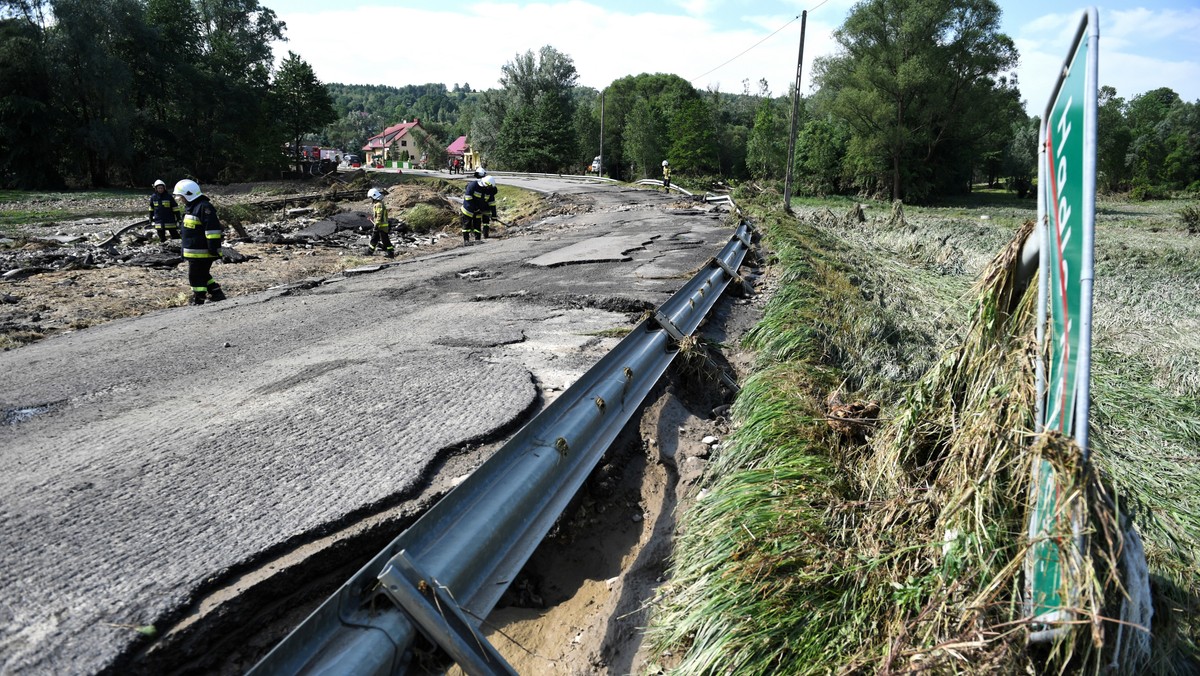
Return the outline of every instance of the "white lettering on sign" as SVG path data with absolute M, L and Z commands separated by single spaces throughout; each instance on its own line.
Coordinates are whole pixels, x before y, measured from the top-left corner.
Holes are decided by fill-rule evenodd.
M 1066 226 L 1069 221 L 1071 213 L 1071 207 L 1063 193 L 1067 182 L 1068 174 L 1068 160 L 1064 153 L 1065 145 L 1071 133 L 1073 126 L 1068 118 L 1068 113 L 1073 102 L 1073 96 L 1068 100 L 1056 125 L 1058 140 L 1057 148 L 1055 153 L 1057 157 L 1057 189 L 1059 197 L 1057 227 L 1058 225 L 1061 241 L 1061 246 L 1064 247 L 1069 239 L 1070 233 Z
M 1071 131 L 1072 127 L 1067 117 L 1067 114 L 1073 101 L 1073 97 L 1069 98 L 1058 123 L 1056 126 L 1059 134 L 1059 145 L 1056 154 L 1061 156 L 1065 143 Z

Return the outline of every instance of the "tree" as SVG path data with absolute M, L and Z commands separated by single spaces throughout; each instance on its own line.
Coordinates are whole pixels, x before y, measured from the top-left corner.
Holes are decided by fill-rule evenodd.
M 717 147 L 715 131 L 712 124 L 712 115 L 705 100 L 698 98 L 681 103 L 671 120 L 669 131 L 670 142 L 668 156 L 674 170 L 695 175 L 713 174 L 717 169 Z
M 1008 182 L 1008 188 L 1016 192 L 1019 199 L 1024 198 L 1032 188 L 1032 178 L 1037 173 L 1038 151 L 1038 130 L 1041 122 L 1036 117 L 1029 120 L 1014 121 L 1011 125 L 1010 141 L 1004 157 L 1003 170 Z
M 661 161 L 667 157 L 663 143 L 666 136 L 666 125 L 661 113 L 653 103 L 646 99 L 638 99 L 626 118 L 623 139 L 623 154 L 628 164 L 632 165 L 632 174 L 644 178 L 653 177 L 657 172 L 652 168 L 661 166 Z
M 493 156 L 502 165 L 520 170 L 552 172 L 573 164 L 579 149 L 574 128 L 575 101 L 571 93 L 578 78 L 572 59 L 549 46 L 543 46 L 536 56 L 530 50 L 503 66 L 500 81 L 505 93 L 504 100 L 485 113 L 493 116 L 500 115 L 499 133 L 487 140 L 477 138 L 477 149 L 494 151 Z
M 979 130 L 979 115 L 1010 95 L 995 77 L 1016 64 L 1017 54 L 1011 39 L 998 32 L 1000 9 L 992 0 L 865 0 L 857 5 L 835 36 L 844 53 L 818 61 L 816 77 L 822 88 L 833 91 L 833 114 L 846 120 L 852 131 L 846 164 L 860 187 L 885 187 L 894 199 L 924 198 L 953 186 L 969 186 L 973 163 L 979 154 L 973 132 Z
M 1115 88 L 1108 86 L 1102 86 L 1098 93 L 1097 154 L 1098 174 L 1097 179 L 1100 189 L 1112 192 L 1122 191 L 1128 187 L 1130 175 L 1127 157 L 1132 139 L 1131 129 L 1125 118 L 1125 100 L 1117 96 Z
M 795 169 L 796 182 L 799 190 L 807 193 L 819 195 L 835 194 L 842 191 L 843 162 L 847 151 L 847 138 L 849 134 L 847 126 L 830 116 L 811 118 L 798 133 L 796 144 Z
M 22 18 L 0 19 L 0 188 L 30 188 L 62 184 L 54 162 L 45 161 L 45 148 L 59 145 L 61 130 L 57 122 L 46 62 L 43 57 L 43 32 L 37 24 Z
M 759 103 L 747 143 L 746 152 L 746 160 L 747 168 L 751 176 L 758 179 L 778 180 L 783 178 L 786 170 L 788 136 L 790 132 L 788 117 L 789 113 L 780 102 L 769 98 L 763 98 Z
M 293 144 L 296 171 L 301 171 L 301 148 L 303 136 L 307 133 L 319 130 L 337 119 L 329 93 L 316 76 L 311 66 L 290 50 L 281 64 L 272 87 L 272 97 L 276 121 Z

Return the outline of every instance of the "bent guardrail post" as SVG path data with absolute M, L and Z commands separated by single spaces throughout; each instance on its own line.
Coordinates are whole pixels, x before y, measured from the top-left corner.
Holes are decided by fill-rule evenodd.
M 608 447 L 631 418 L 675 357 L 675 340 L 659 323 L 671 324 L 680 335 L 691 335 L 734 278 L 750 247 L 749 228 L 742 222 L 718 255 L 657 310 L 661 320 L 646 319 L 466 479 L 372 559 L 254 667 L 250 674 L 402 674 L 411 658 L 410 647 L 419 630 L 450 653 L 470 674 L 511 673 L 492 648 L 467 644 L 484 640 L 462 622 L 477 626 L 490 611 L 560 515 Z M 411 591 L 437 593 L 437 606 L 456 605 L 449 613 L 410 616 L 402 607 L 411 607 L 420 615 L 421 599 L 411 597 Z

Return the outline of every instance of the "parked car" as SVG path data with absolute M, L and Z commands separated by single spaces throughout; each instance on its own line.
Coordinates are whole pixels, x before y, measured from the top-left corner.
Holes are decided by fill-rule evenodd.
M 347 165 L 353 168 L 361 168 L 361 162 L 359 158 L 355 155 L 345 155 L 345 161 Z

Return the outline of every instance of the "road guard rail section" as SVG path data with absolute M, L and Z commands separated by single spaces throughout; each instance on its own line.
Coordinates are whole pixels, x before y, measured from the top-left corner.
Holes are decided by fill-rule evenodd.
M 412 657 L 410 648 L 418 630 L 441 648 L 469 674 L 512 674 L 512 668 L 476 630 L 538 546 L 614 439 L 639 410 L 643 401 L 676 356 L 678 341 L 695 330 L 731 282 L 742 284 L 737 272 L 751 246 L 751 231 L 743 220 L 725 246 L 691 280 L 486 461 L 353 576 L 251 670 L 253 676 L 284 674 L 404 674 Z

